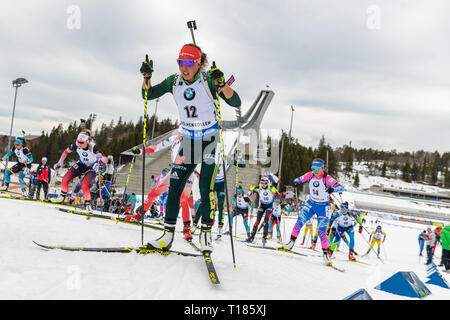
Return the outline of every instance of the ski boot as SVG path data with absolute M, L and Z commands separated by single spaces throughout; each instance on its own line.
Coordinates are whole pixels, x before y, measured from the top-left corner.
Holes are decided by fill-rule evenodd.
M 282 243 L 281 235 L 278 235 L 277 237 L 277 241 L 279 244 L 283 244 Z
M 9 183 L 6 183 L 5 186 L 1 186 L 0 189 L 0 191 L 8 191 L 9 185 Z
M 310 249 L 315 250 L 316 242 L 314 241 L 312 241 Z
M 265 235 L 263 235 L 262 241 L 262 245 L 264 248 L 267 242 L 267 236 Z
M 329 254 L 329 250 L 327 249 L 323 249 L 323 258 L 326 266 L 331 266 L 332 264 Z
M 353 250 L 350 249 L 349 252 L 348 259 L 352 261 L 356 261 L 356 257 L 355 259 Z
M 291 236 L 290 240 L 287 244 L 286 243 L 283 247 L 288 250 L 292 250 L 292 249 L 294 246 L 296 239 L 295 237 Z
M 193 237 L 192 236 L 190 229 L 190 223 L 188 222 L 184 224 L 183 232 L 184 236 L 187 241 L 191 241 Z
M 94 207 L 93 209 L 92 205 L 90 201 L 85 201 L 84 205 L 85 207 L 85 209 L 87 212 L 92 214 L 94 211 Z
M 212 244 L 211 225 L 208 225 L 202 224 L 199 237 L 200 247 L 201 252 L 212 252 L 213 248 Z
M 156 239 L 148 242 L 147 244 L 147 248 L 154 248 L 162 250 L 169 250 L 171 247 L 174 239 L 175 229 L 175 224 L 164 223 L 164 231 L 163 235 Z
M 191 228 L 190 227 L 190 232 L 191 234 L 195 234 L 195 232 L 198 228 L 197 224 L 195 223 L 194 222 Z
M 333 251 L 329 248 L 327 252 L 328 252 L 328 256 L 331 260 L 333 257 L 333 255 L 334 251 Z
M 250 234 L 246 240 L 244 241 L 250 243 L 254 241 L 254 237 L 255 235 L 254 234 Z
M 63 204 L 66 197 L 66 193 L 63 192 L 62 191 L 54 201 L 54 203 L 56 203 Z
M 222 237 L 223 231 L 223 225 L 219 225 L 218 229 L 218 233 L 217 237 L 218 239 Z

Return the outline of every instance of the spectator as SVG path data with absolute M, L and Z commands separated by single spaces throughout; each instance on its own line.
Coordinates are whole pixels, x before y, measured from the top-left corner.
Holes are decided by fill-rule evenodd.
M 426 265 L 432 263 L 433 255 L 433 249 L 435 245 L 436 241 L 436 236 L 435 232 L 432 231 L 431 228 L 427 228 L 426 243 L 427 260 Z
M 105 171 L 101 174 L 103 174 L 103 180 L 112 182 L 115 168 L 114 167 L 114 162 L 113 157 L 114 156 L 110 155 L 108 157 L 108 163 L 104 166 L 106 166 Z
M 136 204 L 136 197 L 135 193 L 132 193 L 132 195 L 128 197 L 127 201 L 125 205 L 125 214 L 133 214 Z
M 440 233 L 441 242 L 442 246 L 442 262 L 445 268 L 444 272 L 449 273 L 450 273 L 450 224 L 449 224 L 442 229 Z
M 104 186 L 102 186 L 101 195 L 103 202 L 103 212 L 109 212 L 109 210 L 111 202 L 111 198 L 115 192 L 115 188 L 113 183 L 107 180 Z
M 38 177 L 36 173 L 36 171 L 30 171 L 29 184 L 29 192 L 28 197 L 29 199 L 33 199 L 35 193 L 38 185 Z
M 434 253 L 437 243 L 441 243 L 440 235 L 442 227 L 440 226 L 438 226 L 435 230 L 436 240 L 435 244 L 433 248 L 433 253 Z
M 425 242 L 427 237 L 427 234 L 425 230 L 423 230 L 419 235 L 418 239 L 419 245 L 419 256 L 422 256 L 422 252 L 425 246 Z
M 40 192 L 42 186 L 44 193 L 44 201 L 48 200 L 48 187 L 51 177 L 51 169 L 47 162 L 47 158 L 43 157 L 40 164 L 37 169 L 37 188 L 36 199 L 39 200 L 40 198 Z

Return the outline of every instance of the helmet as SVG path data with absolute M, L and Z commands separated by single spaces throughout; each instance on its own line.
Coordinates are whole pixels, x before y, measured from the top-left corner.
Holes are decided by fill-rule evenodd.
M 348 202 L 345 202 L 341 204 L 341 210 L 346 211 L 348 211 L 349 207 Z
M 377 232 L 379 230 L 381 230 L 381 226 L 377 226 L 376 228 Z

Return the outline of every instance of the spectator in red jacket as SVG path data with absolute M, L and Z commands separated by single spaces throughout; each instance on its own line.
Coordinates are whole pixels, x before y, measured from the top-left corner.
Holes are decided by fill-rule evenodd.
M 38 199 L 39 201 L 41 187 L 43 187 L 44 193 L 44 200 L 48 200 L 48 185 L 50 181 L 51 177 L 51 169 L 47 162 L 47 158 L 43 157 L 40 164 L 37 169 L 38 181 L 37 191 L 36 195 L 36 199 Z

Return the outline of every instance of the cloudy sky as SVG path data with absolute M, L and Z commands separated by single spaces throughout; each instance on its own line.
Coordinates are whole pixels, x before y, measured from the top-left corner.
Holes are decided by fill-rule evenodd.
M 450 151 L 450 44 L 450 2 L 446 0 L 423 1 L 308 0 L 149 1 L 57 0 L 1 0 L 0 8 L 0 134 L 9 134 L 14 96 L 13 79 L 24 76 L 30 82 L 19 89 L 14 121 L 13 136 L 24 130 L 28 134 L 39 134 L 60 123 L 66 124 L 94 113 L 98 116 L 97 125 L 119 119 L 136 121 L 145 109 L 140 94 L 141 77 L 139 73 L 140 64 L 146 53 L 154 60 L 153 84 L 177 71 L 176 58 L 182 45 L 192 40 L 186 25 L 187 20 L 197 20 L 196 41 L 208 55 L 228 76 L 233 74 L 237 80 L 233 85 L 243 100 L 243 111 L 247 110 L 260 91 L 268 86 L 276 93 L 261 127 L 267 129 L 289 129 L 292 104 L 295 108 L 292 134 L 304 145 L 316 147 L 322 134 L 333 148 L 351 142 L 353 147 L 405 151 L 421 150 L 445 152 Z M 158 104 L 158 116 L 178 118 L 172 95 L 165 95 Z M 234 112 L 224 107 L 224 119 L 234 119 Z M 155 102 L 150 102 L 149 113 L 154 112 Z

